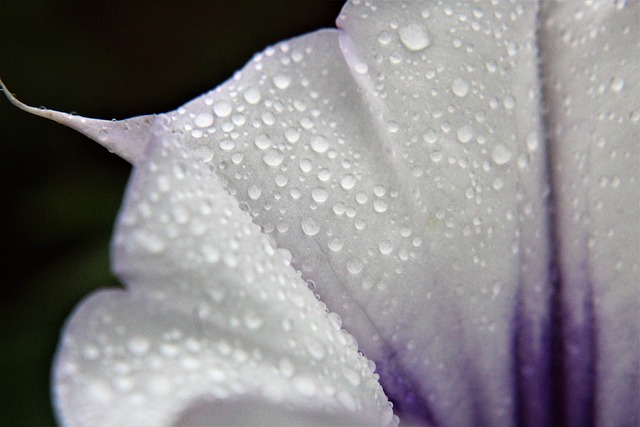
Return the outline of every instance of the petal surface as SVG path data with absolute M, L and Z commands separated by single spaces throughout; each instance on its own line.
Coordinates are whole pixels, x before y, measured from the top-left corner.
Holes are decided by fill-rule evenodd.
M 358 353 L 352 337 L 340 328 L 339 316 L 329 314 L 290 265 L 285 252 L 278 251 L 225 190 L 211 169 L 181 145 L 181 138 L 162 128 L 154 137 L 143 162 L 139 164 L 130 183 L 113 244 L 114 266 L 128 289 L 97 292 L 80 305 L 67 324 L 55 362 L 56 406 L 65 426 L 125 425 L 182 425 L 196 421 L 210 425 L 248 425 L 258 421 L 297 424 L 383 425 L 394 422 L 392 411 L 368 360 Z
M 562 314 L 561 331 L 564 385 L 564 419 L 574 425 L 638 425 L 640 410 L 639 396 L 640 354 L 640 276 L 638 270 L 640 255 L 640 129 L 640 77 L 639 36 L 640 2 L 574 2 L 545 2 L 541 32 L 541 45 L 549 130 L 549 145 L 553 160 L 551 168 L 557 205 L 555 233 L 557 239 L 560 277 L 559 287 Z

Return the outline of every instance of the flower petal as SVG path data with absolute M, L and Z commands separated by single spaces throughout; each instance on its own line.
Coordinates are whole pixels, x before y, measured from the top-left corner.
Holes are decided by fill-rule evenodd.
M 115 268 L 128 287 L 126 291 L 102 291 L 82 302 L 65 328 L 55 363 L 56 407 L 65 425 L 168 425 L 207 418 L 207 423 L 244 425 L 256 421 L 252 407 L 280 422 L 383 424 L 394 423 L 393 412 L 371 369 L 372 364 L 358 353 L 351 336 L 340 328 L 339 318 L 318 301 L 285 258 L 224 190 L 214 171 L 183 147 L 180 136 L 173 136 L 158 122 L 163 131 L 154 136 L 145 160 L 135 169 L 113 243 Z M 234 415 L 241 407 L 248 410 Z
M 638 270 L 640 255 L 640 198 L 640 142 L 640 83 L 639 33 L 640 7 L 638 2 L 572 2 L 546 2 L 544 9 L 541 43 L 549 128 L 549 144 L 554 161 L 552 169 L 557 208 L 556 237 L 558 241 L 562 319 L 562 344 L 565 403 L 564 417 L 579 425 L 639 425 L 640 401 L 638 396 L 640 368 L 640 276 Z

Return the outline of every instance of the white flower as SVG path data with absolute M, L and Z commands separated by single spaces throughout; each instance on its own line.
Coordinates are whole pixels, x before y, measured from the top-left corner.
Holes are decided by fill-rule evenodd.
M 337 22 L 340 30 L 323 30 L 269 47 L 226 83 L 171 113 L 116 122 L 100 121 L 18 105 L 84 132 L 136 165 L 113 241 L 113 267 L 128 289 L 97 292 L 81 303 L 66 326 L 55 364 L 55 404 L 66 425 L 283 424 L 397 424 L 386 396 L 403 422 L 440 425 L 547 425 L 555 421 L 568 424 L 629 425 L 638 424 L 639 207 L 638 2 L 548 2 L 539 11 L 536 2 L 439 4 L 432 2 L 351 2 L 347 4 Z

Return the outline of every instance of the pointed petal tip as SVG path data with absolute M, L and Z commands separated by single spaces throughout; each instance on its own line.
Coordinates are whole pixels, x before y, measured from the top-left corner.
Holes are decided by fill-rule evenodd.
M 120 121 L 112 120 L 105 120 L 88 118 L 76 115 L 43 108 L 38 108 L 27 105 L 17 99 L 0 79 L 0 87 L 9 101 L 15 106 L 28 113 L 48 119 L 71 128 L 99 143 L 113 153 L 133 164 L 137 161 L 149 141 L 150 129 L 155 121 L 155 115 L 140 116 Z

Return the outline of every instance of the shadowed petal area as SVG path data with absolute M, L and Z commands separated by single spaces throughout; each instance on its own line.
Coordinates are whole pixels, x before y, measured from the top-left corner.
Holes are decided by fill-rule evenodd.
M 162 127 L 131 180 L 113 244 L 115 268 L 128 289 L 98 292 L 80 304 L 66 326 L 55 364 L 55 402 L 62 422 L 69 426 L 130 425 L 169 425 L 182 421 L 206 419 L 206 425 L 246 424 L 254 422 L 256 414 L 250 410 L 253 401 L 264 415 L 295 423 L 362 424 L 384 425 L 396 421 L 368 360 L 358 354 L 352 337 L 340 328 L 339 316 L 329 314 L 288 262 L 284 253 L 275 250 L 272 244 L 226 192 L 210 168 L 183 147 L 180 136 L 173 136 Z M 239 402 L 238 407 L 247 409 L 231 418 L 226 400 Z M 219 407 L 221 413 L 208 411 L 209 407 Z
M 640 254 L 640 101 L 640 67 L 639 2 L 576 2 L 545 2 L 540 37 L 548 115 L 549 145 L 553 160 L 551 165 L 557 209 L 555 232 L 558 244 L 560 275 L 562 373 L 565 398 L 562 403 L 564 420 L 574 425 L 598 425 L 607 426 L 638 425 L 640 421 L 639 377 L 640 373 L 640 275 L 638 269 Z

